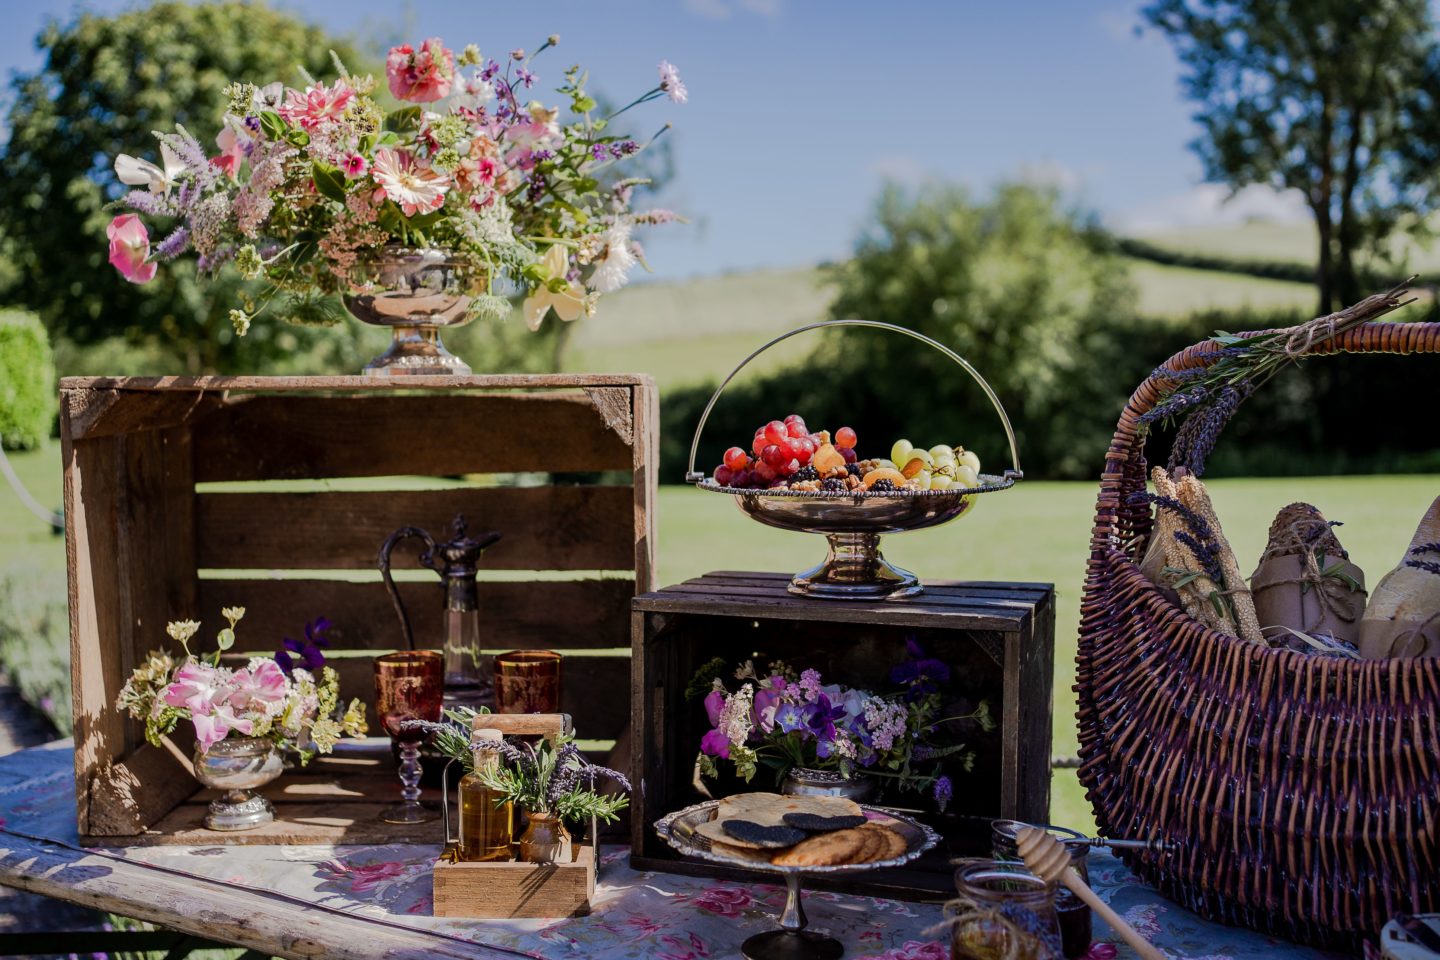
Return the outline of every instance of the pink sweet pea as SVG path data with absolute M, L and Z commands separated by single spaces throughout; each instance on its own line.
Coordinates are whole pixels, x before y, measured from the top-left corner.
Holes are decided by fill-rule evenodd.
M 712 690 L 704 699 L 704 704 L 711 727 L 718 726 L 720 716 L 725 700 L 725 693 L 720 690 Z
M 390 91 L 397 99 L 413 102 L 431 102 L 448 96 L 451 92 L 455 77 L 456 64 L 453 52 L 445 47 L 439 37 L 424 40 L 418 53 L 408 44 L 391 48 L 387 56 L 386 69 Z
M 702 752 L 708 755 L 725 759 L 729 758 L 730 745 L 728 739 L 723 732 L 717 729 L 712 729 L 703 736 L 700 745 Z
M 755 693 L 752 709 L 754 723 L 762 732 L 769 733 L 774 726 L 776 711 L 786 691 L 786 682 L 785 677 L 776 675 L 767 680 L 769 686 L 763 685 Z
M 231 692 L 228 701 L 235 708 L 244 711 L 252 709 L 263 709 L 263 705 L 277 703 L 285 698 L 287 691 L 286 676 L 274 659 L 264 659 L 257 664 L 253 670 L 247 667 L 235 672 L 229 683 Z
M 118 216 L 107 226 L 107 236 L 110 242 L 109 261 L 128 281 L 138 284 L 148 283 L 156 275 L 157 265 L 149 260 L 150 242 L 148 231 L 138 216 L 132 213 Z
M 218 156 L 211 158 L 210 163 L 221 170 L 232 180 L 237 180 L 240 167 L 245 154 L 235 130 L 227 124 L 216 137 L 216 142 L 221 151 Z
M 177 670 L 174 679 L 162 692 L 161 698 L 168 706 L 187 709 L 203 753 L 215 743 L 225 738 L 232 729 L 248 735 L 254 728 L 249 720 L 237 717 L 228 701 L 234 692 L 223 671 L 203 663 L 189 661 Z

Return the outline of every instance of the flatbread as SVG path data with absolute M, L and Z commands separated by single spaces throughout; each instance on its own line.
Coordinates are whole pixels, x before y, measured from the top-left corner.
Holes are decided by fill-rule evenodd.
M 789 796 L 772 793 L 743 793 L 724 798 L 718 803 L 715 820 L 742 819 L 765 825 L 783 825 L 785 813 L 808 813 L 823 817 L 862 814 L 862 809 L 854 801 L 837 797 L 821 797 Z

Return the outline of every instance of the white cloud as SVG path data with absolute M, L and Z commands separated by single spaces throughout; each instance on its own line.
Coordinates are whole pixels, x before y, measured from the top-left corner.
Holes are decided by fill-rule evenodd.
M 934 173 L 912 156 L 897 154 L 879 156 L 868 165 L 867 170 L 879 179 L 909 187 L 918 185 L 934 178 Z
M 1141 235 L 1179 228 L 1238 225 L 1253 220 L 1284 223 L 1306 221 L 1311 215 L 1302 194 L 1295 190 L 1280 191 L 1267 186 L 1253 185 L 1244 188 L 1231 197 L 1229 188 L 1222 184 L 1199 184 L 1183 193 L 1167 196 L 1120 212 L 1108 218 L 1114 227 L 1124 233 Z
M 683 6 L 690 13 L 703 19 L 715 21 L 729 19 L 737 10 L 768 18 L 777 17 L 781 11 L 781 0 L 683 0 Z

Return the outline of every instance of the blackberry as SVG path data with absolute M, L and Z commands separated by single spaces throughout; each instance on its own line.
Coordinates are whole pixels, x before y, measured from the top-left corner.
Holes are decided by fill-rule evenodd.
M 843 492 L 847 489 L 846 485 L 842 479 L 837 477 L 824 479 L 821 483 L 821 490 L 833 492 Z
M 846 468 L 850 475 L 859 479 L 864 477 L 859 466 L 858 463 L 848 463 Z
M 791 482 L 804 482 L 818 480 L 819 476 L 815 468 L 810 465 L 806 465 L 795 472 L 790 478 Z
M 892 480 L 888 479 L 881 479 L 872 484 L 869 489 L 874 492 L 892 492 L 898 489 Z

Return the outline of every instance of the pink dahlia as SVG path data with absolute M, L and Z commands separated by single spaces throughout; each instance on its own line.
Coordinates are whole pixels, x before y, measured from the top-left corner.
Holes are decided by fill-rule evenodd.
M 400 100 L 415 102 L 431 102 L 450 95 L 455 78 L 456 64 L 454 53 L 445 47 L 439 37 L 424 40 L 418 53 L 408 44 L 391 48 L 387 56 L 386 71 L 391 93 Z
M 109 251 L 109 261 L 128 281 L 138 284 L 148 283 L 156 274 L 157 266 L 153 261 L 149 261 L 150 241 L 148 230 L 136 214 L 124 214 L 114 218 L 107 228 L 107 236 L 110 242 Z
M 372 174 L 385 198 L 392 200 L 399 205 L 407 217 L 413 216 L 418 212 L 429 212 L 440 208 L 451 184 L 444 176 L 432 169 L 420 165 L 411 152 L 387 149 L 377 151 L 372 167 Z
M 356 94 L 344 80 L 338 80 L 333 87 L 328 87 L 323 83 L 308 88 L 303 92 L 293 89 L 286 90 L 286 101 L 278 110 L 281 116 L 289 122 L 298 125 L 307 131 L 340 120 Z

